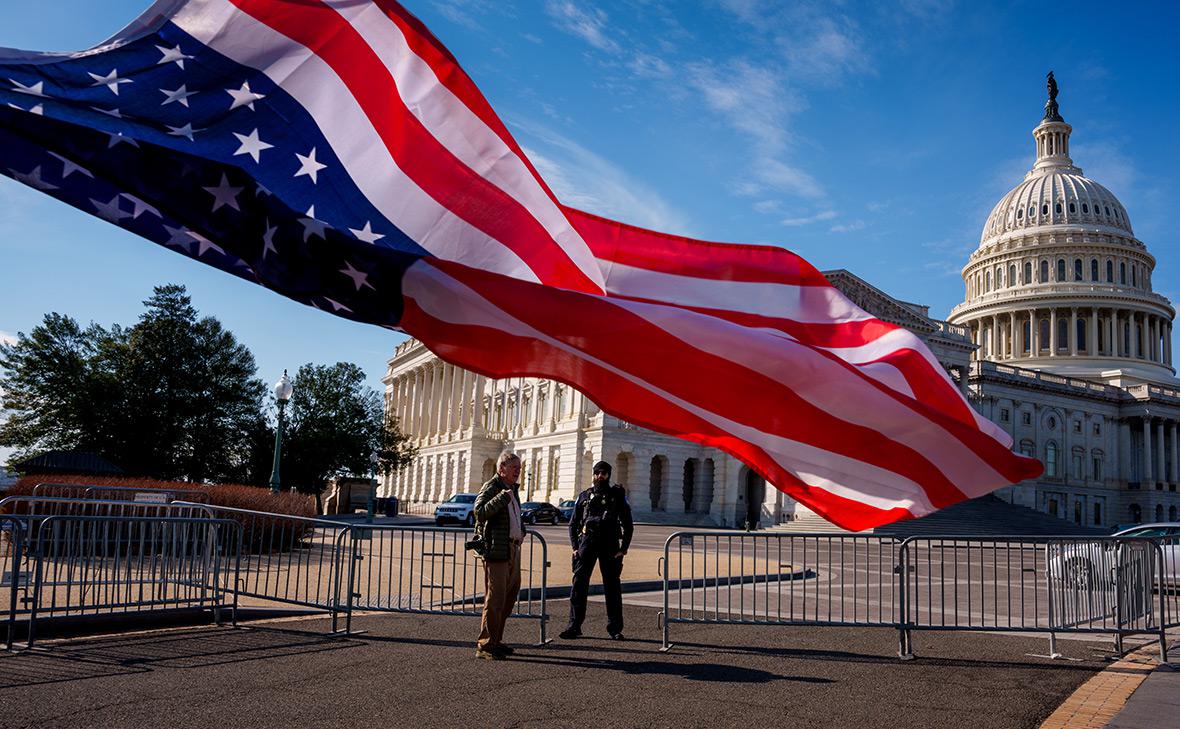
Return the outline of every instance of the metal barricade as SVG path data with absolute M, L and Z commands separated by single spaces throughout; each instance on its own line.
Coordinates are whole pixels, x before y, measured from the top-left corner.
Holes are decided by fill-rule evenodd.
M 152 503 L 167 503 L 171 501 L 183 501 L 210 504 L 209 494 L 204 490 L 179 487 L 149 487 L 56 483 L 38 483 L 33 490 L 33 496 L 68 498 L 90 498 L 104 500 L 122 500 Z
M 13 647 L 17 616 L 17 592 L 24 587 L 22 583 L 24 574 L 21 569 L 24 562 L 23 552 L 26 544 L 24 522 L 12 516 L 0 516 L 0 611 L 3 611 L 5 627 L 5 649 L 11 651 Z
M 900 542 L 893 538 L 856 535 L 809 534 L 752 534 L 686 531 L 673 533 L 665 542 L 661 568 L 664 584 L 664 607 L 662 612 L 663 650 L 671 648 L 670 628 L 673 623 L 714 623 L 776 625 L 842 625 L 896 627 L 900 597 L 894 571 Z
M 1180 534 L 1160 538 L 1156 540 L 1160 547 L 1161 555 L 1158 589 L 1163 603 L 1161 619 L 1166 629 L 1180 627 Z
M 223 545 L 240 543 L 240 536 L 226 538 L 226 534 L 241 529 L 235 521 L 206 518 L 55 515 L 43 519 L 31 544 L 35 562 L 32 602 L 29 615 L 28 647 L 35 643 L 37 620 L 46 617 L 78 616 L 120 612 L 197 608 L 212 609 L 219 622 L 221 609 L 230 608 L 236 625 L 236 600 L 237 552 Z
M 1163 660 L 1166 655 L 1163 591 L 1156 602 L 1157 577 L 1163 557 L 1158 542 L 1149 538 L 1003 537 L 911 536 L 902 543 L 900 568 L 906 606 L 899 624 L 899 655 L 912 656 L 911 630 L 995 631 L 1048 633 L 1051 656 L 1057 656 L 1056 635 L 1060 633 L 1112 634 L 1121 653 L 1123 636 L 1138 634 L 1158 634 Z
M 348 630 L 351 630 L 351 613 L 353 609 L 372 611 L 472 616 L 481 616 L 484 587 L 482 559 L 464 547 L 472 532 L 465 529 L 364 524 L 350 526 L 347 551 L 351 556 L 347 569 L 348 599 Z M 545 643 L 548 618 L 546 607 L 549 560 L 546 541 L 539 533 L 529 530 L 521 547 L 521 594 L 512 617 L 539 620 L 539 644 Z
M 269 603 L 279 603 L 323 610 L 332 613 L 333 632 L 337 632 L 339 611 L 346 609 L 345 588 L 342 582 L 342 572 L 348 547 L 342 541 L 349 528 L 349 523 L 325 519 L 257 511 L 213 505 L 208 507 L 217 517 L 236 521 L 241 527 L 241 562 L 239 583 L 237 589 L 246 606 L 260 606 Z

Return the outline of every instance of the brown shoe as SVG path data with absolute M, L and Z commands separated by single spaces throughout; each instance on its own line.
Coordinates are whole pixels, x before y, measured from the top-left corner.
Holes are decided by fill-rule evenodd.
M 478 658 L 489 660 L 503 660 L 505 656 L 497 651 L 491 650 L 485 650 L 478 647 L 474 655 Z

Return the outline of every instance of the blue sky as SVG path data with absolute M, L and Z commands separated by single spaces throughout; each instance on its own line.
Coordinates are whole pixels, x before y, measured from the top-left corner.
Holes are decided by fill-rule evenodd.
M 405 0 L 456 55 L 565 202 L 638 225 L 710 239 L 784 245 L 824 268 L 847 268 L 898 298 L 925 303 L 940 319 L 963 297 L 960 271 L 993 204 L 1019 181 L 1032 162 L 1031 130 L 1042 116 L 1045 72 L 1055 70 L 1062 116 L 1074 126 L 1072 149 L 1075 162 L 1124 201 L 1137 235 L 1157 257 L 1155 288 L 1174 301 L 1180 298 L 1180 242 L 1174 218 L 1180 186 L 1180 95 L 1175 92 L 1180 65 L 1174 37 L 1180 12 L 1172 3 L 1073 3 L 1053 9 L 1039 2 L 992 3 L 909 0 L 887 3 L 625 0 L 591 3 L 568 0 Z M 265 380 L 307 362 L 355 361 L 376 388 L 398 335 L 326 315 L 201 265 L 0 177 L 0 338 L 32 328 L 49 310 L 104 324 L 133 322 L 154 284 L 185 283 L 201 311 L 218 317 L 254 352 Z M 37 4 L 3 0 L 0 46 L 42 50 L 74 50 L 93 46 L 135 17 L 149 4 L 144 0 L 46 0 Z

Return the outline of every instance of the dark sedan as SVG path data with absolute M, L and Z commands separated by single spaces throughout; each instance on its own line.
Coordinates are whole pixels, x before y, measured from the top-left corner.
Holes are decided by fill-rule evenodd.
M 560 514 L 556 506 L 546 502 L 526 502 L 521 504 L 522 517 L 525 523 L 530 524 L 546 523 L 555 525 L 559 523 L 560 518 Z
M 576 500 L 571 499 L 560 500 L 558 507 L 560 515 L 561 521 L 568 523 L 572 519 Z

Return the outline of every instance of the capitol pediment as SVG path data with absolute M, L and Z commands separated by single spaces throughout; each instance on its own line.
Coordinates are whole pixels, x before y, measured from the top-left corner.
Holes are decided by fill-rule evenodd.
M 827 280 L 858 306 L 870 314 L 880 319 L 906 328 L 921 334 L 928 334 L 938 330 L 928 317 L 917 312 L 907 304 L 892 297 L 845 269 L 837 269 L 821 272 Z

